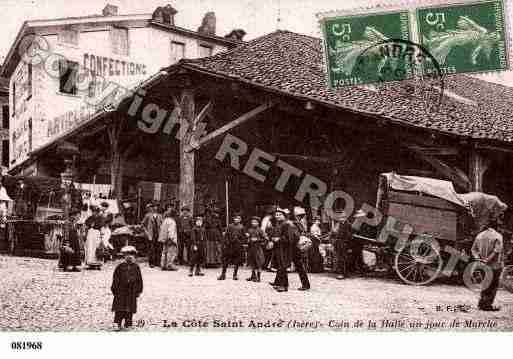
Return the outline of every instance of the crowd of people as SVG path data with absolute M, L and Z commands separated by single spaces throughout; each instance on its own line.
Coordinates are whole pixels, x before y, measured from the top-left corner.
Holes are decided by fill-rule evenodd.
M 319 273 L 325 271 L 328 260 L 340 280 L 352 273 L 362 272 L 365 267 L 362 255 L 363 248 L 360 242 L 353 240 L 351 221 L 343 212 L 335 213 L 331 229 L 326 230 L 318 217 L 313 217 L 310 225 L 305 208 L 294 207 L 292 211 L 276 206 L 268 206 L 264 217 L 250 216 L 245 227 L 241 213 L 234 213 L 231 224 L 224 228 L 218 212 L 209 208 L 204 213 L 193 216 L 188 206 L 182 207 L 179 215 L 172 205 L 161 211 L 157 202 L 149 202 L 146 207 L 146 213 L 141 222 L 146 238 L 146 251 L 149 267 L 170 271 L 178 270 L 178 265 L 189 265 L 189 276 L 203 276 L 202 268 L 216 266 L 222 268 L 218 280 L 225 280 L 228 266 L 233 265 L 233 279 L 238 280 L 238 268 L 245 264 L 252 269 L 252 276 L 248 280 L 260 282 L 263 271 L 277 272 L 277 280 L 273 282 L 280 291 L 289 288 L 283 272 L 292 269 L 297 271 L 302 279 L 302 288 L 310 288 L 306 273 Z M 122 248 L 113 243 L 112 226 L 116 219 L 107 211 L 108 203 L 104 202 L 97 206 L 90 206 L 91 215 L 81 222 L 81 210 L 73 209 L 70 214 L 71 223 L 70 234 L 63 239 L 59 264 L 63 270 L 79 271 L 82 263 L 81 250 L 86 269 L 101 269 L 102 265 L 115 251 Z M 298 248 L 299 238 L 308 238 L 308 245 L 303 249 Z M 85 239 L 81 246 L 80 240 L 81 236 Z M 356 212 L 355 218 L 363 214 Z
M 141 223 L 145 233 L 147 244 L 146 249 L 149 267 L 170 271 L 178 271 L 178 265 L 188 265 L 188 277 L 204 276 L 203 267 L 220 264 L 219 281 L 226 280 L 229 266 L 233 266 L 232 279 L 237 281 L 239 267 L 245 264 L 251 269 L 251 275 L 245 280 L 260 283 L 263 271 L 276 272 L 273 280 L 268 283 L 278 292 L 286 292 L 289 288 L 288 273 L 295 270 L 302 283 L 298 290 L 305 291 L 311 288 L 308 272 L 322 272 L 325 268 L 326 252 L 320 245 L 327 242 L 331 244 L 331 268 L 337 279 L 343 279 L 354 273 L 360 273 L 367 269 L 363 257 L 363 242 L 355 238 L 355 234 L 374 239 L 376 234 L 368 232 L 373 228 L 362 226 L 356 234 L 352 225 L 356 218 L 367 215 L 360 209 L 350 218 L 343 212 L 335 212 L 331 217 L 332 224 L 326 232 L 319 218 L 313 217 L 310 226 L 305 208 L 295 207 L 291 210 L 277 206 L 269 206 L 264 217 L 250 216 L 245 227 L 242 213 L 235 213 L 230 224 L 223 230 L 219 214 L 212 210 L 193 216 L 189 207 L 182 207 L 179 216 L 173 206 L 168 206 L 162 214 L 157 203 L 151 202 L 147 206 L 147 211 Z M 84 261 L 87 268 L 99 270 L 114 248 L 111 241 L 112 214 L 107 211 L 108 203 L 103 203 L 98 207 L 94 205 L 91 209 L 92 214 L 79 227 L 81 210 L 70 211 L 71 222 L 68 235 L 63 237 L 59 266 L 64 270 L 79 271 L 82 263 L 81 248 L 84 247 Z M 111 290 L 114 296 L 112 309 L 115 313 L 115 323 L 120 329 L 123 321 L 126 328 L 132 326 L 132 316 L 136 309 L 137 297 L 141 294 L 143 286 L 141 272 L 135 260 L 137 249 L 133 246 L 126 245 L 119 251 L 126 259 L 115 268 Z M 495 229 L 498 223 L 492 222 L 476 238 L 472 251 L 473 257 L 492 266 L 494 275 L 491 285 L 482 292 L 478 307 L 483 310 L 498 310 L 493 305 L 503 265 L 503 238 Z M 85 226 L 85 243 L 81 246 L 80 231 Z
M 218 213 L 209 209 L 206 213 L 192 216 L 189 206 L 184 206 L 178 216 L 173 207 L 167 208 L 162 215 L 159 211 L 157 203 L 149 203 L 142 223 L 148 239 L 148 259 L 150 268 L 158 267 L 164 270 L 177 270 L 176 265 L 189 265 L 189 276 L 203 276 L 202 267 L 220 265 L 221 271 L 217 279 L 225 281 L 229 265 L 233 265 L 232 279 L 238 280 L 238 270 L 245 262 L 252 271 L 248 281 L 261 282 L 262 271 L 276 271 L 276 279 L 271 283 L 279 293 L 288 290 L 287 273 L 291 268 L 299 274 L 302 283 L 301 290 L 306 290 L 310 288 L 307 272 L 317 273 L 325 271 L 326 253 L 321 244 L 325 242 L 332 243 L 333 252 L 331 256 L 334 263 L 333 267 L 338 279 L 343 279 L 351 273 L 363 271 L 365 267 L 362 254 L 364 246 L 358 241 L 354 241 L 352 235 L 351 220 L 342 212 L 335 214 L 333 229 L 324 234 L 320 219 L 314 216 L 310 226 L 305 208 L 295 206 L 292 211 L 275 206 L 268 206 L 265 217 L 250 216 L 246 227 L 241 213 L 235 213 L 230 224 L 223 230 Z M 361 211 L 357 211 L 355 216 L 366 215 Z

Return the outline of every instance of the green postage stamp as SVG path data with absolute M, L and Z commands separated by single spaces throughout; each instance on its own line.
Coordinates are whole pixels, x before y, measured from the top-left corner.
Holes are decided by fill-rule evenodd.
M 504 8 L 502 0 L 474 3 L 442 6 L 436 7 L 420 8 L 416 10 L 417 25 L 421 44 L 435 57 L 444 73 L 449 74 L 469 72 L 484 72 L 505 70 L 507 66 L 507 56 L 506 37 L 504 21 Z
M 404 61 L 395 61 L 390 57 L 381 55 L 378 48 L 373 46 L 381 42 L 392 39 L 410 40 L 410 28 L 408 11 L 398 11 L 394 12 L 334 17 L 330 17 L 320 20 L 324 38 L 325 62 L 328 78 L 328 84 L 332 88 L 348 85 L 357 85 L 377 82 L 381 80 L 382 69 L 387 66 L 393 67 L 395 73 L 404 74 L 403 78 L 394 77 L 397 81 L 406 78 L 408 74 Z M 361 69 L 362 60 L 365 60 L 365 72 Z

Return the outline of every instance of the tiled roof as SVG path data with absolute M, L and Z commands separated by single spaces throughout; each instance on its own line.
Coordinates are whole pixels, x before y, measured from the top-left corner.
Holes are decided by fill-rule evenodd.
M 242 44 L 236 48 L 207 58 L 191 60 L 183 60 L 179 63 L 187 68 L 205 71 L 232 78 L 293 96 L 307 99 L 350 110 L 379 116 L 392 122 L 419 127 L 454 135 L 479 139 L 513 142 L 513 121 L 510 120 L 513 107 L 513 88 L 498 85 L 464 75 L 453 75 L 444 79 L 446 91 L 442 105 L 436 113 L 427 113 L 418 100 L 403 94 L 408 81 L 390 83 L 379 88 L 377 92 L 365 87 L 346 87 L 336 90 L 327 89 L 322 63 L 322 49 L 320 39 L 287 31 L 280 30 Z

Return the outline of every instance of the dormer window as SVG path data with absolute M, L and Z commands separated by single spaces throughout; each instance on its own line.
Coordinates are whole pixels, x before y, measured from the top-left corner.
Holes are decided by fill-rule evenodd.
M 212 46 L 204 45 L 205 44 L 200 44 L 199 47 L 199 56 L 200 58 L 212 56 L 213 52 L 213 50 Z
M 58 37 L 59 43 L 71 45 L 78 46 L 78 43 L 79 31 L 75 29 L 67 28 L 68 29 L 63 29 L 60 33 L 59 31 Z
M 119 28 L 115 27 L 110 30 L 110 40 L 112 48 L 112 52 L 117 55 L 128 56 L 129 54 L 129 47 L 128 28 Z

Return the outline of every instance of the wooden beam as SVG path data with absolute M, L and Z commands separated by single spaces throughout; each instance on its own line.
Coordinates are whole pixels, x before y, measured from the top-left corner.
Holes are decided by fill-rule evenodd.
M 332 159 L 328 157 L 312 156 L 306 155 L 292 154 L 274 153 L 270 153 L 273 155 L 279 158 L 287 158 L 293 160 L 309 161 L 314 162 L 324 163 L 329 164 L 327 163 L 332 163 Z
M 417 157 L 429 164 L 440 174 L 445 177 L 449 179 L 457 186 L 464 190 L 469 191 L 471 187 L 471 184 L 469 179 L 465 173 L 459 169 L 455 167 L 453 167 L 434 157 L 426 154 L 421 151 L 417 150 L 416 147 L 405 146 L 417 155 Z
M 505 152 L 510 154 L 513 153 L 513 148 L 502 147 L 490 145 L 482 144 L 476 144 L 475 147 L 477 149 L 482 149 L 486 150 L 495 151 Z
M 190 145 L 187 147 L 186 151 L 192 151 L 193 149 L 197 149 L 201 146 L 211 141 L 221 135 L 253 118 L 260 113 L 274 106 L 276 104 L 273 102 L 267 102 L 247 112 L 240 116 L 236 119 L 223 126 L 201 138 L 199 140 L 191 141 Z
M 212 108 L 212 101 L 209 101 L 203 108 L 200 112 L 196 117 L 194 121 L 195 126 L 196 125 L 202 121 L 208 114 Z
M 179 179 L 179 197 L 180 207 L 188 206 L 194 214 L 195 175 L 195 152 L 186 150 L 189 145 L 188 143 L 190 140 L 194 128 L 195 114 L 195 104 L 194 93 L 192 89 L 186 89 L 182 92 L 180 107 L 182 116 L 189 125 L 189 130 L 185 137 L 179 143 L 180 174 Z M 172 99 L 177 102 L 175 98 Z
M 474 148 L 470 150 L 469 159 L 469 174 L 471 185 L 471 191 L 482 192 L 483 190 L 483 177 L 491 162 L 489 159 L 484 157 L 482 153 Z
M 459 154 L 459 150 L 457 148 L 451 147 L 424 147 L 413 145 L 408 146 L 411 147 L 415 147 L 416 150 L 421 152 L 427 155 L 434 156 L 455 156 Z

